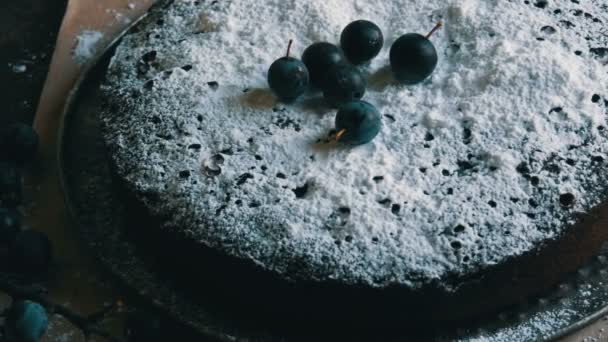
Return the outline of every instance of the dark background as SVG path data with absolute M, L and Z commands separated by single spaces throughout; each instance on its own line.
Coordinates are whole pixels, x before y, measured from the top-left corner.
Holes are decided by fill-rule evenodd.
M 12 121 L 18 120 L 28 122 L 32 121 L 47 73 L 54 48 L 57 35 L 66 6 L 68 0 L 0 0 L 0 126 Z M 25 65 L 27 69 L 22 73 L 13 72 L 13 65 Z

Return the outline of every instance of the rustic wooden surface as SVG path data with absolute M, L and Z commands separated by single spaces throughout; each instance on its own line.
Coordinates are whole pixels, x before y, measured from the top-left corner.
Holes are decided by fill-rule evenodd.
M 71 0 L 71 10 L 66 17 L 66 22 L 71 23 L 71 29 L 62 31 L 51 76 L 59 81 L 48 83 L 42 97 L 46 108 L 38 109 L 39 115 L 36 121 L 37 130 L 46 131 L 47 143 L 42 149 L 40 165 L 30 173 L 28 195 L 30 202 L 25 209 L 30 215 L 27 222 L 32 228 L 43 230 L 49 233 L 58 252 L 56 277 L 51 281 L 51 294 L 58 302 L 67 303 L 84 313 L 96 310 L 101 305 L 120 297 L 121 289 L 108 280 L 108 276 L 101 272 L 81 245 L 74 228 L 70 226 L 60 201 L 61 197 L 53 162 L 55 147 L 51 142 L 56 138 L 55 134 L 58 112 L 65 95 L 65 87 L 69 87 L 79 70 L 71 61 L 69 51 L 72 47 L 76 27 L 86 28 L 96 21 L 95 26 L 99 26 L 105 20 L 112 20 L 116 13 L 108 10 L 118 8 L 124 11 L 128 2 L 147 6 L 151 0 Z M 68 0 L 0 0 L 0 101 L 3 105 L 0 111 L 0 124 L 16 120 L 32 123 L 54 51 L 60 26 Z M 568 338 L 563 342 L 586 341 L 608 341 L 608 320 L 604 319 Z M 46 341 L 78 341 L 82 338 L 68 323 L 55 319 Z M 102 14 L 89 21 L 82 13 L 96 10 Z M 25 72 L 14 72 L 16 67 L 25 66 Z M 115 31 L 117 26 L 105 26 L 110 31 Z
M 68 306 L 84 315 L 96 312 L 106 305 L 123 298 L 121 289 L 101 270 L 80 241 L 77 231 L 67 218 L 58 181 L 55 159 L 55 143 L 59 114 L 68 91 L 61 88 L 70 89 L 81 68 L 72 62 L 72 51 L 75 45 L 75 35 L 84 29 L 89 29 L 95 20 L 85 20 L 74 10 L 86 5 L 93 6 L 107 16 L 97 15 L 98 20 L 116 17 L 116 12 L 106 11 L 105 4 L 112 4 L 112 0 L 74 0 L 70 2 L 71 12 L 66 13 L 68 0 L 1 0 L 0 6 L 0 98 L 4 105 L 0 111 L 0 124 L 16 120 L 30 123 L 43 106 L 43 113 L 53 112 L 52 116 L 44 115 L 45 119 L 52 117 L 51 123 L 42 120 L 43 127 L 37 127 L 42 139 L 39 158 L 30 169 L 26 178 L 25 201 L 23 212 L 27 215 L 25 224 L 28 228 L 46 232 L 52 240 L 55 255 L 51 279 L 47 282 L 51 300 Z M 75 342 L 84 341 L 82 334 L 65 320 L 54 315 L 44 341 Z M 106 328 L 114 332 L 117 336 L 122 334 L 122 320 L 124 315 L 115 315 L 106 323 Z M 58 36 L 64 16 L 75 25 L 74 35 L 68 36 L 64 33 Z M 8 298 L 0 293 L 0 307 L 5 307 Z M 56 59 L 59 51 L 60 63 L 53 63 L 54 71 L 50 70 L 51 61 Z M 51 101 L 43 101 L 46 105 L 38 106 L 42 94 Z M 45 84 L 48 75 L 54 75 L 55 81 Z M 72 65 L 71 75 L 67 70 L 66 64 Z

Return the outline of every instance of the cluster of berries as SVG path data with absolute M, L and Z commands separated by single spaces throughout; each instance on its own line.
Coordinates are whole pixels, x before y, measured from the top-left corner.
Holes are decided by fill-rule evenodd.
M 24 276 L 37 278 L 46 274 L 52 259 L 52 244 L 45 233 L 22 229 L 22 216 L 18 208 L 22 203 L 22 167 L 31 162 L 35 157 L 38 149 L 39 139 L 37 134 L 31 126 L 19 123 L 14 123 L 0 127 L 0 255 L 6 252 L 7 268 L 8 272 L 20 274 Z M 14 301 L 8 310 L 5 322 L 5 332 L 19 341 L 39 341 L 46 330 L 48 325 L 48 317 L 45 309 L 40 304 L 27 300 L 19 300 Z
M 381 115 L 373 105 L 362 100 L 366 90 L 366 80 L 357 66 L 367 63 L 378 55 L 384 44 L 384 37 L 380 28 L 372 22 L 365 20 L 357 20 L 346 26 L 341 35 L 340 47 L 327 42 L 317 42 L 306 48 L 300 61 L 290 56 L 292 41 L 289 42 L 286 56 L 278 59 L 269 68 L 267 77 L 270 88 L 280 100 L 288 103 L 296 100 L 312 87 L 321 90 L 326 101 L 331 105 L 339 109 L 335 119 L 336 131 L 336 140 L 352 145 L 364 144 L 372 140 L 381 130 Z M 390 58 L 391 69 L 396 80 L 403 84 L 410 85 L 421 82 L 432 74 L 438 62 L 437 50 L 429 39 L 434 32 L 443 25 L 440 21 L 426 37 L 416 33 L 409 33 L 401 36 L 391 45 Z

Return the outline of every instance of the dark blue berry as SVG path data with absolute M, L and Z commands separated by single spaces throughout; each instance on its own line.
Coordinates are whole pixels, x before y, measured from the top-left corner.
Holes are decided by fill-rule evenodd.
M 156 316 L 144 311 L 136 311 L 129 314 L 125 323 L 125 335 L 129 342 L 145 342 L 164 341 L 170 337 L 167 336 L 167 330 L 164 326 L 162 321 Z
M 402 36 L 397 39 L 392 46 L 390 52 L 390 62 L 394 76 L 400 82 L 407 84 L 415 84 L 421 82 L 431 75 L 435 69 L 438 61 L 438 57 L 437 52 L 433 44 L 429 39 L 430 35 L 437 29 L 442 26 L 440 22 L 427 37 L 416 33 L 409 33 Z
M 375 23 L 365 20 L 357 20 L 346 26 L 341 35 L 340 43 L 346 57 L 352 64 L 361 64 L 369 61 L 376 57 L 383 47 L 384 39 L 381 29 Z
M 327 73 L 326 78 L 324 83 L 323 92 L 324 97 L 330 105 L 338 106 L 345 103 L 358 100 L 364 96 L 366 88 L 366 83 L 365 79 L 359 70 L 354 67 L 347 64 L 342 64 L 332 67 Z
M 22 164 L 31 161 L 35 156 L 37 152 L 39 143 L 39 139 L 38 135 L 31 126 L 20 123 L 14 123 L 0 130 L 0 160 L 6 160 L 16 162 Z
M 18 232 L 9 250 L 10 259 L 15 270 L 20 273 L 33 275 L 44 272 L 48 269 L 52 259 L 52 246 L 50 241 L 46 234 L 39 232 L 28 230 Z
M 14 209 L 8 209 L 0 208 L 0 245 L 7 245 L 13 242 L 17 234 L 20 230 L 22 218 L 20 213 Z
M 342 106 L 336 115 L 335 122 L 337 133 L 336 139 L 341 142 L 351 145 L 359 145 L 367 143 L 374 139 L 377 135 L 382 127 L 381 116 L 377 109 L 369 103 L 364 101 L 353 101 Z
M 7 207 L 13 207 L 19 205 L 22 199 L 22 177 L 21 172 L 17 166 L 11 163 L 0 163 L 0 205 Z
M 308 69 L 304 63 L 297 59 L 289 56 L 292 41 L 290 39 L 286 56 L 278 59 L 269 68 L 267 77 L 268 83 L 270 88 L 281 101 L 288 102 L 294 101 L 300 96 L 305 93 L 309 85 L 309 74 Z
M 327 42 L 317 42 L 306 48 L 302 56 L 302 61 L 307 67 L 309 72 L 311 84 L 318 88 L 323 89 L 323 82 L 325 79 L 326 73 L 334 66 L 346 62 L 343 52 L 336 46 Z
M 49 321 L 47 313 L 44 307 L 37 303 L 27 300 L 22 300 L 14 303 L 9 310 L 7 317 L 7 325 L 10 331 L 14 334 L 18 341 L 25 342 L 38 342 L 44 335 L 48 327 Z

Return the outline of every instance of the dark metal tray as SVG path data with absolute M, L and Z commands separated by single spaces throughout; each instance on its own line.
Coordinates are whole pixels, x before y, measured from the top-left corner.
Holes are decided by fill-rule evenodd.
M 191 328 L 204 337 L 225 341 L 284 341 L 285 337 L 274 335 L 272 325 L 253 328 L 241 326 L 238 321 L 224 315 L 220 317 L 173 284 L 163 281 L 163 276 L 150 264 L 151 256 L 142 251 L 133 240 L 126 235 L 123 227 L 128 224 L 129 218 L 125 203 L 112 183 L 112 175 L 99 131 L 98 114 L 101 107 L 99 86 L 120 36 L 110 48 L 101 55 L 97 63 L 85 71 L 68 98 L 62 120 L 58 153 L 60 178 L 65 196 L 66 205 L 85 242 L 104 267 L 145 300 L 177 321 Z M 608 313 L 608 248 L 604 248 L 601 254 L 576 274 L 568 276 L 554 291 L 486 321 L 457 329 L 447 330 L 437 326 L 435 336 L 427 338 L 434 341 L 543 341 L 554 340 L 576 331 Z M 402 340 L 412 340 L 407 336 L 403 336 Z

